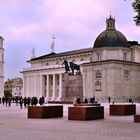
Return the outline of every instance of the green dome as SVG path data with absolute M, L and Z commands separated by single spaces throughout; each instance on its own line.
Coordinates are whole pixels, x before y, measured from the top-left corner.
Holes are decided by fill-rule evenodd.
M 106 30 L 101 33 L 97 38 L 95 41 L 94 46 L 94 48 L 109 47 L 125 47 L 125 48 L 129 47 L 128 41 L 127 40 L 125 36 L 120 32 L 115 29 L 115 19 L 113 19 L 110 15 L 110 18 L 106 20 Z
M 107 47 L 129 47 L 128 42 L 125 36 L 120 32 L 114 29 L 108 29 L 110 30 L 106 30 L 99 35 L 95 41 L 94 46 L 94 48 Z

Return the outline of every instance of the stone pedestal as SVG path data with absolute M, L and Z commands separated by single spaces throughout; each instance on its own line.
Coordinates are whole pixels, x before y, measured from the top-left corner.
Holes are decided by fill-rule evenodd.
M 68 120 L 88 120 L 103 119 L 104 117 L 104 107 L 102 106 L 77 106 L 75 107 L 69 107 L 68 110 Z
M 50 118 L 59 117 L 63 117 L 63 106 L 29 106 L 28 109 L 28 118 Z
M 140 123 L 140 115 L 134 115 L 134 122 Z
M 83 83 L 82 74 L 80 73 L 74 74 L 76 75 L 71 75 L 68 73 L 64 73 L 63 81 L 62 94 L 62 101 L 73 101 L 74 96 L 77 96 L 75 97 L 79 96 L 82 102 L 83 98 Z
M 134 104 L 115 104 L 117 105 L 113 104 L 115 105 L 110 105 L 110 115 L 132 115 L 136 114 L 136 105 Z

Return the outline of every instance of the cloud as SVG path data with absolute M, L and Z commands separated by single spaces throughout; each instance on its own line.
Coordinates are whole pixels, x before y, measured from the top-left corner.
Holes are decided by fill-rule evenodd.
M 133 21 L 133 16 L 134 12 L 131 6 L 131 1 L 127 1 L 119 0 L 116 1 L 112 0 L 0 0 L 0 31 L 1 35 L 5 38 L 5 60 L 6 64 L 5 68 L 6 72 L 6 77 L 10 77 L 16 75 L 20 70 L 26 66 L 26 60 L 30 59 L 31 51 L 32 47 L 35 47 L 37 56 L 49 53 L 50 51 L 51 37 L 54 33 L 56 37 L 56 44 L 55 48 L 56 52 L 60 52 L 65 51 L 90 47 L 92 47 L 94 41 L 99 34 L 105 29 L 106 23 L 106 18 L 109 17 L 110 13 L 116 18 L 116 25 L 117 29 L 124 33 L 128 38 L 136 40 L 135 38 L 140 41 L 138 37 L 140 32 L 138 27 L 136 27 Z M 17 59 L 19 61 L 15 63 Z
M 132 25 L 132 22 L 128 22 L 130 23 L 123 24 L 120 26 L 120 30 L 123 34 L 124 32 L 124 34 L 127 38 L 127 39 L 131 41 L 136 40 L 134 41 L 139 41 L 140 44 L 139 34 L 140 36 L 140 27 L 138 27 L 133 23 Z

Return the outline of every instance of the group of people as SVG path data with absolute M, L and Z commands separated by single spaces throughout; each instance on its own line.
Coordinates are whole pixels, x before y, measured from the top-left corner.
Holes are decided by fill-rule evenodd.
M 95 103 L 96 101 L 95 102 L 95 97 L 94 96 L 92 97 L 86 98 L 84 99 L 84 103 Z
M 35 106 L 39 103 L 41 105 L 43 105 L 45 102 L 45 98 L 44 97 L 40 97 L 39 99 L 36 97 L 31 97 L 33 98 L 27 97 L 23 97 L 25 98 L 19 97 L 12 98 L 10 97 L 4 97 L 3 95 L 2 99 L 0 96 L 0 103 L 2 103 L 2 104 L 7 106 L 11 106 L 11 102 L 17 103 L 15 104 L 18 105 L 19 104 L 21 109 L 22 107 L 23 109 L 23 104 L 25 109 L 26 108 L 31 105 L 31 106 Z
M 73 103 L 74 107 L 75 106 L 81 103 L 97 103 L 97 101 L 95 101 L 95 97 L 93 96 L 94 97 L 85 98 L 84 101 L 81 101 L 80 97 L 78 96 L 79 97 L 74 96 Z
M 33 98 L 27 97 L 23 97 L 25 98 L 20 97 L 10 98 L 12 97 L 7 97 L 7 98 L 3 96 L 2 99 L 0 96 L 0 105 L 2 102 L 2 104 L 7 106 L 11 106 L 11 102 L 17 103 L 15 104 L 17 105 L 19 104 L 21 109 L 22 107 L 23 109 L 23 104 L 25 109 L 26 108 L 31 105 L 32 106 L 36 106 L 37 104 L 42 105 L 45 103 L 45 98 L 43 96 L 38 99 L 37 97 L 31 97 Z M 74 96 L 73 103 L 74 107 L 75 106 L 81 103 L 96 103 L 98 102 L 98 98 L 97 100 L 96 102 L 94 95 L 93 97 L 85 98 L 82 102 L 79 96 L 78 97 Z M 111 101 L 111 97 L 109 95 L 108 97 L 108 103 L 112 102 Z M 133 103 L 132 99 L 127 100 L 131 103 Z
M 6 104 L 6 106 L 11 106 L 11 98 L 5 98 L 3 95 L 2 99 L 0 96 L 0 103 L 4 104 L 2 105 Z

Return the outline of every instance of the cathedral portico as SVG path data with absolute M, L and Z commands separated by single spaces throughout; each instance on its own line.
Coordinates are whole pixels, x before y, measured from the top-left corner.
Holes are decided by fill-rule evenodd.
M 55 73 L 51 74 L 52 73 L 48 74 L 36 75 L 35 74 L 31 76 L 32 75 L 24 76 L 24 96 L 23 94 L 24 98 L 26 95 L 26 97 L 30 96 L 33 97 L 33 96 L 37 97 L 41 97 L 43 96 L 47 98 L 45 99 L 52 100 L 60 100 L 62 97 L 62 79 L 63 73 Z

